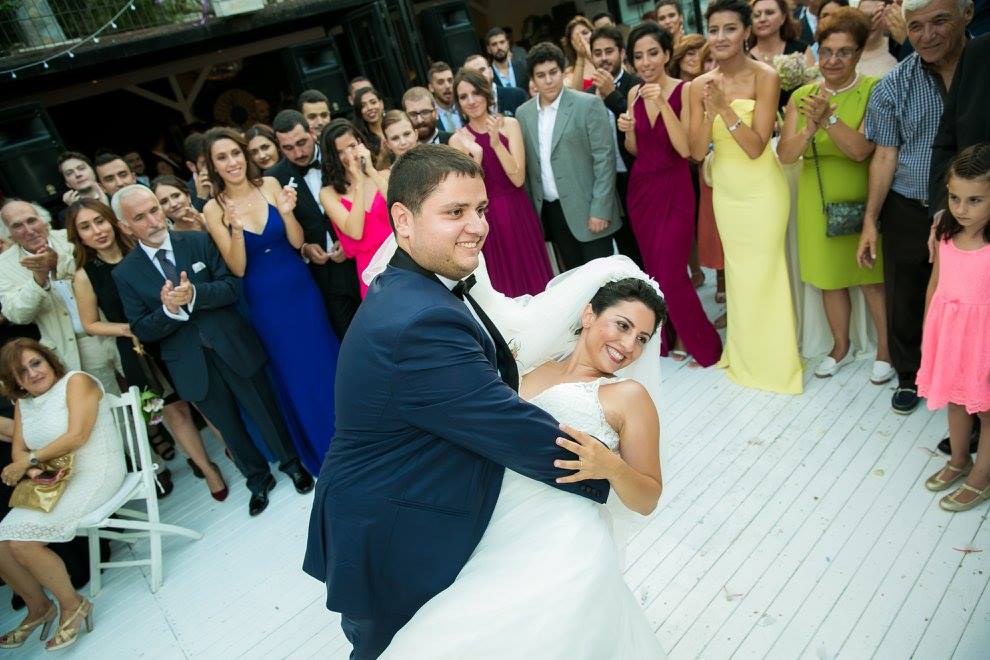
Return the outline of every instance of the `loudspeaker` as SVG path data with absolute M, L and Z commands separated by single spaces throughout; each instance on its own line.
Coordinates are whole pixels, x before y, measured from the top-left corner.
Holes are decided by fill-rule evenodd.
M 481 52 L 479 40 L 469 15 L 466 2 L 449 2 L 433 6 L 422 11 L 419 16 L 422 37 L 427 51 L 432 61 L 446 61 L 455 72 L 461 67 L 467 57 Z
M 0 110 L 0 188 L 5 196 L 14 196 L 45 205 L 55 200 L 64 184 L 57 165 L 57 158 L 65 149 L 52 120 L 40 105 L 33 104 Z
M 290 77 L 289 81 L 292 92 L 296 97 L 304 90 L 314 89 L 328 96 L 331 114 L 335 116 L 346 111 L 349 107 L 347 101 L 347 79 L 336 43 L 331 35 L 320 40 L 297 46 L 286 48 L 283 55 Z

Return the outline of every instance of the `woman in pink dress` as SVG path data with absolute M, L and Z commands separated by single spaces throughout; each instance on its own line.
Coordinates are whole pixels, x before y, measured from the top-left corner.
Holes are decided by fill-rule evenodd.
M 956 482 L 965 479 L 961 487 L 940 500 L 940 506 L 947 511 L 966 511 L 990 499 L 990 346 L 990 306 L 987 295 L 990 290 L 990 144 L 984 143 L 967 148 L 958 155 L 948 170 L 948 211 L 942 212 L 935 234 L 939 242 L 928 289 L 920 368 L 917 375 L 918 394 L 926 398 L 930 410 L 947 406 L 951 457 L 946 466 L 924 483 L 932 491 L 946 490 Z M 975 463 L 970 457 L 969 442 L 973 424 L 972 415 L 978 415 L 981 425 Z
M 665 330 L 662 352 L 680 360 L 690 354 L 698 365 L 707 367 L 717 363 L 723 347 L 718 333 L 706 316 L 688 273 L 688 264 L 694 233 L 695 202 L 688 159 L 686 83 L 666 75 L 666 65 L 672 53 L 673 45 L 671 35 L 654 23 L 645 23 L 633 29 L 629 36 L 627 52 L 643 83 L 630 89 L 628 111 L 619 118 L 618 126 L 624 132 L 626 148 L 636 156 L 630 176 L 627 199 L 631 225 L 642 252 L 646 272 L 658 281 L 666 299 L 670 321 Z
M 360 284 L 360 295 L 364 299 L 368 287 L 360 276 L 377 250 L 392 232 L 386 203 L 388 171 L 381 172 L 374 168 L 373 157 L 356 128 L 347 120 L 339 119 L 333 121 L 325 127 L 321 136 L 320 145 L 323 156 L 323 187 L 320 192 L 320 203 L 333 224 L 344 255 L 355 260 Z
M 454 79 L 455 98 L 461 113 L 468 119 L 467 124 L 451 137 L 449 145 L 469 155 L 483 167 L 489 203 L 486 215 L 489 225 L 489 231 L 482 248 L 494 289 L 510 297 L 543 292 L 552 273 L 539 219 L 531 202 L 523 187 L 525 179 L 525 155 L 521 127 L 516 119 L 492 115 L 489 110 L 491 103 L 491 86 L 482 75 L 472 70 L 462 69 Z

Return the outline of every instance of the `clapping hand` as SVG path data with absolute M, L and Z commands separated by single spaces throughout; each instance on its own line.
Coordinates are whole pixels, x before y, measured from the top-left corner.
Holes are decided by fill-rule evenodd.
M 190 303 L 193 298 L 194 287 L 189 281 L 185 270 L 180 273 L 180 281 L 179 285 L 172 288 L 168 295 L 171 305 L 177 308 Z
M 894 3 L 885 6 L 882 12 L 883 16 L 883 22 L 891 38 L 899 44 L 903 44 L 907 36 L 906 22 L 900 4 Z
M 500 142 L 500 132 L 504 124 L 504 118 L 500 115 L 496 116 L 488 115 L 485 119 L 486 127 L 491 146 L 494 150 Z
M 463 127 L 455 131 L 455 132 L 468 155 L 472 157 L 475 161 L 480 163 L 483 156 L 483 150 L 480 144 L 478 144 L 473 133 L 467 127 Z
M 205 228 L 206 224 L 203 214 L 199 212 L 192 206 L 187 206 L 180 211 L 178 217 L 179 220 L 196 226 L 200 228 Z
M 706 113 L 710 115 L 720 114 L 728 108 L 724 90 L 724 84 L 722 78 L 715 78 L 706 82 L 703 92 L 703 100 L 705 107 Z
M 621 459 L 611 451 L 601 442 L 592 436 L 584 432 L 573 428 L 565 424 L 559 425 L 563 432 L 573 437 L 574 441 L 559 436 L 556 442 L 560 446 L 577 455 L 577 460 L 554 460 L 555 467 L 577 471 L 573 475 L 556 478 L 556 483 L 572 483 L 592 479 L 601 479 L 608 480 L 614 473 Z
M 654 83 L 643 83 L 640 88 L 638 94 L 644 101 L 651 102 L 658 107 L 666 100 L 661 85 Z
M 806 96 L 799 102 L 798 107 L 799 112 L 805 117 L 809 126 L 813 126 L 816 130 L 824 124 L 827 118 L 837 107 L 831 104 L 828 99 L 819 90 L 819 93 Z
M 284 217 L 292 214 L 297 202 L 297 193 L 294 187 L 287 185 L 282 188 L 277 199 L 277 207 L 280 214 Z
M 56 269 L 58 261 L 58 256 L 51 247 L 45 246 L 35 253 L 25 256 L 20 259 L 20 264 L 28 270 L 32 271 L 35 280 L 39 285 L 43 285 L 48 281 L 50 273 Z
M 615 84 L 611 72 L 603 68 L 597 68 L 593 75 L 594 85 L 599 96 L 603 99 L 611 94 L 615 89 Z
M 624 112 L 617 119 L 617 126 L 620 132 L 627 133 L 634 131 L 635 127 L 635 122 L 634 115 L 629 112 Z

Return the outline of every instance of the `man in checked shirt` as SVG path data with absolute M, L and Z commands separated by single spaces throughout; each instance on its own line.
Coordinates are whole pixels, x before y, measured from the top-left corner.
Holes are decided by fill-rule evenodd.
M 966 26 L 973 16 L 973 0 L 904 0 L 903 7 L 909 38 L 915 51 L 884 77 L 873 90 L 865 120 L 865 136 L 877 144 L 869 172 L 869 189 L 857 258 L 861 267 L 873 268 L 879 245 L 878 226 L 883 235 L 885 293 L 890 350 L 899 383 L 892 399 L 892 408 L 898 413 L 909 414 L 918 404 L 915 376 L 919 367 L 926 290 L 932 268 L 928 260 L 928 181 L 932 145 L 943 110 L 943 101 L 966 42 Z

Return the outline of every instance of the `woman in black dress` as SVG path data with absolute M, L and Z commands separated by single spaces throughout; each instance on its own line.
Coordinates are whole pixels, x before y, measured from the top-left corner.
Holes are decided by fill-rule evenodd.
M 163 411 L 164 420 L 194 466 L 204 476 L 213 498 L 221 502 L 227 497 L 228 490 L 219 469 L 209 458 L 204 448 L 202 439 L 193 421 L 191 409 L 187 402 L 179 400 L 160 361 L 155 355 L 155 346 L 144 347 L 131 333 L 112 274 L 113 269 L 133 247 L 133 243 L 121 231 L 111 208 L 96 200 L 80 200 L 69 207 L 66 217 L 67 235 L 74 246 L 77 269 L 74 281 L 74 290 L 83 326 L 89 334 L 116 337 L 122 365 L 128 384 L 155 391 L 164 396 L 165 404 Z

